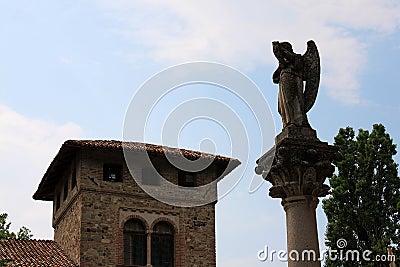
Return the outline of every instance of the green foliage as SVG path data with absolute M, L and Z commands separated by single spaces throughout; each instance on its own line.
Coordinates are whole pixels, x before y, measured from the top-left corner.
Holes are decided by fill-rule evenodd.
M 9 260 L 0 260 L 0 265 L 1 267 L 5 266 L 9 266 L 7 265 L 11 264 L 11 261 Z
M 11 238 L 16 238 L 16 237 L 15 233 L 14 233 L 9 230 L 11 223 L 7 223 L 7 220 L 8 214 L 4 213 L 2 214 L 0 214 L 0 240 Z
M 17 234 L 14 233 L 10 231 L 10 228 L 11 222 L 7 222 L 8 213 L 3 213 L 1 214 L 0 215 L 0 241 L 6 239 L 12 238 L 25 239 L 31 239 L 33 235 L 31 234 L 31 230 L 27 228 L 24 226 L 20 228 Z
M 1 214 L 0 215 L 0 242 L 3 240 L 12 238 L 25 239 L 31 239 L 33 235 L 31 234 L 31 230 L 25 227 L 24 226 L 20 228 L 17 234 L 14 233 L 10 231 L 10 228 L 11 222 L 7 222 L 8 213 L 3 213 Z M 11 262 L 10 260 L 4 259 L 0 259 L 0 266 L 8 266 Z
M 397 169 L 398 165 L 394 162 L 393 157 L 397 152 L 396 147 L 383 125 L 375 124 L 371 132 L 360 129 L 357 136 L 352 128 L 341 129 L 335 139 L 334 145 L 338 148 L 343 157 L 340 161 L 335 162 L 339 172 L 330 179 L 332 195 L 323 201 L 323 208 L 327 216 L 328 222 L 326 234 L 326 244 L 329 249 L 340 251 L 336 243 L 339 239 L 344 238 L 347 242 L 347 246 L 342 250 L 357 250 L 361 253 L 366 250 L 372 251 L 371 258 L 377 255 L 387 255 L 387 246 L 398 247 L 400 243 L 400 216 L 399 212 L 400 204 L 400 180 Z M 368 262 L 363 261 L 361 256 L 359 261 L 332 261 L 328 259 L 324 265 L 328 266 L 387 266 L 388 263 Z M 399 255 L 395 258 L 399 260 Z
M 33 235 L 31 234 L 31 230 L 27 228 L 24 226 L 20 228 L 17 234 L 17 238 L 19 239 L 23 239 L 28 240 L 26 239 L 31 239 Z

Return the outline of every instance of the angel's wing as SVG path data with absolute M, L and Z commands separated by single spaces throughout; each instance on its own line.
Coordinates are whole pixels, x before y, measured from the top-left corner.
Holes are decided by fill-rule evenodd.
M 314 104 L 317 96 L 319 86 L 320 78 L 320 59 L 317 47 L 314 41 L 311 40 L 307 42 L 307 50 L 303 57 L 304 67 L 303 76 L 303 80 L 305 80 L 304 103 L 305 112 L 308 112 Z

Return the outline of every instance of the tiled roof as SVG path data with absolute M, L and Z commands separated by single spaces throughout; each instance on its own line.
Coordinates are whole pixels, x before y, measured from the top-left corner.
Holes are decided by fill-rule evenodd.
M 56 242 L 51 240 L 31 240 L 11 239 L 8 239 L 0 241 L 0 260 L 9 260 L 11 261 L 8 267 L 72 267 L 79 266 L 73 262 Z
M 68 140 L 63 144 L 72 147 L 83 147 L 96 149 L 113 150 L 118 150 L 141 151 L 146 151 L 149 153 L 161 154 L 178 155 L 182 154 L 189 159 L 198 159 L 199 157 L 206 158 L 214 158 L 218 161 L 227 161 L 233 160 L 232 158 L 191 150 L 175 148 L 145 143 L 135 142 L 126 142 L 114 140 Z
M 224 176 L 230 172 L 240 164 L 239 160 L 223 156 L 185 149 L 173 148 L 165 146 L 136 142 L 126 142 L 114 140 L 66 140 L 60 149 L 60 150 L 48 168 L 41 181 L 38 188 L 33 197 L 34 199 L 52 201 L 54 192 L 54 186 L 64 169 L 66 164 L 70 162 L 75 154 L 76 150 L 84 148 L 92 150 L 117 151 L 141 152 L 146 151 L 148 154 L 160 156 L 178 156 L 182 155 L 189 160 L 195 160 L 199 158 L 212 159 L 215 164 L 224 170 Z

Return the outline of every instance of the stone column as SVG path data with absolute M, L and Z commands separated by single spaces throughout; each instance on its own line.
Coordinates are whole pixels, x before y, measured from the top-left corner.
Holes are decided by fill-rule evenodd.
M 315 209 L 318 201 L 308 196 L 303 196 L 299 197 L 290 197 L 285 199 L 284 204 L 284 209 L 286 213 L 287 239 L 287 249 L 289 264 L 289 266 L 320 266 L 320 262 L 318 262 L 319 256 L 319 246 L 317 230 L 316 217 Z
M 149 230 L 146 232 L 147 236 L 147 263 L 146 267 L 152 267 L 151 262 L 151 236 L 152 232 L 153 231 Z
M 286 214 L 288 267 L 292 267 L 311 266 L 316 267 L 322 266 L 319 260 L 319 246 L 317 230 L 316 215 L 315 211 L 319 201 L 317 197 L 322 197 L 327 195 L 329 191 L 329 186 L 324 184 L 326 178 L 332 176 L 335 169 L 332 164 L 333 160 L 340 156 L 336 148 L 321 141 L 316 137 L 316 132 L 309 127 L 303 127 L 289 126 L 284 129 L 283 132 L 276 137 L 275 147 L 262 156 L 257 162 L 256 173 L 262 174 L 263 178 L 273 184 L 268 193 L 273 198 L 282 198 L 281 202 Z

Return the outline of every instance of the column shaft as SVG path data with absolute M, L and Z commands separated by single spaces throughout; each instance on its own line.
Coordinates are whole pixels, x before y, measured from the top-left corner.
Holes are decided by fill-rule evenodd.
M 150 230 L 147 234 L 147 266 L 151 267 L 151 233 Z
M 318 203 L 318 199 L 311 196 L 296 196 L 284 199 L 283 203 L 286 214 L 287 236 L 287 242 L 288 264 L 289 267 L 320 267 L 321 265 L 319 258 L 319 247 L 316 218 L 316 212 L 315 210 Z

